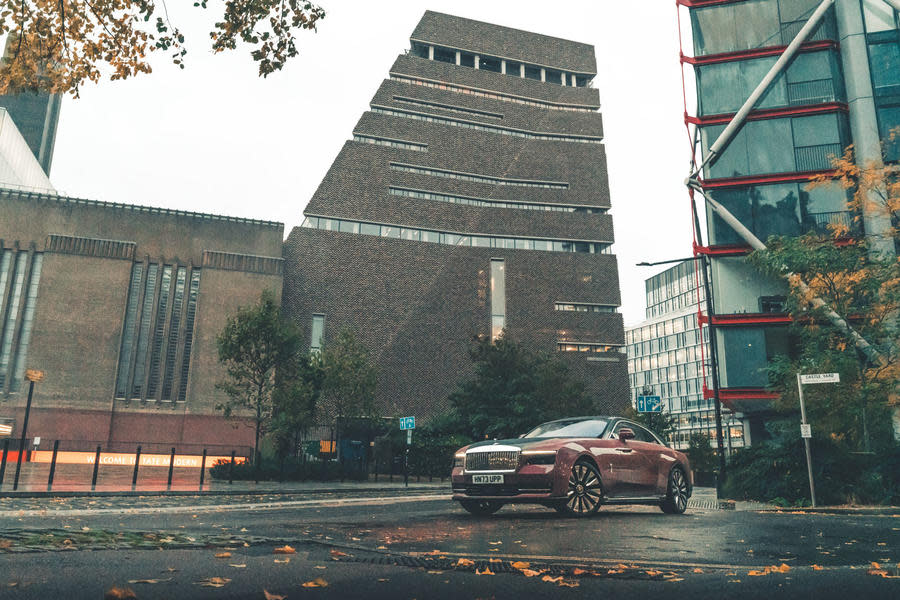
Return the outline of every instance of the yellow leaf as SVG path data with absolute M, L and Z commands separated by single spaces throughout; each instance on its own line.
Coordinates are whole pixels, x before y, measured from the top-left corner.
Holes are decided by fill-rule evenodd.
M 232 580 L 228 578 L 216 577 L 211 577 L 196 583 L 199 585 L 206 587 L 210 587 L 219 588 L 223 587 Z
M 229 564 L 230 567 L 237 568 L 245 568 L 246 566 L 246 564 Z
M 273 594 L 264 589 L 263 591 L 264 593 L 265 600 L 286 600 L 287 597 L 284 595 Z
M 703 570 L 700 568 L 694 568 L 692 572 L 695 573 L 703 573 Z
M 347 557 L 350 555 L 349 554 L 336 550 L 331 550 L 330 553 L 331 557 L 335 560 L 336 560 L 343 557 Z
M 290 562 L 290 557 L 287 557 L 283 559 L 274 559 L 274 563 L 283 564 L 285 564 Z
M 568 580 L 562 579 L 564 580 L 559 581 L 558 585 L 561 587 L 577 587 L 580 585 L 578 581 L 572 580 Z
M 527 577 L 532 577 L 540 575 L 544 572 L 543 571 L 539 571 L 527 569 L 522 569 L 521 572 L 523 574 Z
M 512 567 L 518 570 L 526 569 L 530 566 L 529 562 L 520 561 L 516 561 L 511 563 Z
M 309 588 L 327 587 L 328 583 L 325 579 L 321 578 L 316 578 L 312 580 L 304 583 L 303 582 L 302 587 Z
M 780 564 L 782 565 L 776 567 L 772 567 L 772 571 L 776 571 L 782 573 L 786 573 L 790 571 L 791 567 L 788 565 L 784 563 Z
M 748 572 L 748 576 L 764 576 L 769 574 L 769 569 L 765 569 L 761 571 L 759 570 L 751 570 Z
M 491 563 L 500 563 L 503 561 L 500 559 L 490 558 L 489 561 Z
M 557 583 L 563 580 L 562 576 L 555 577 L 555 578 L 549 575 L 546 575 L 542 577 L 542 581 L 550 583 Z
M 823 567 L 820 566 L 816 564 L 811 565 L 812 569 L 818 571 L 823 570 Z
M 215 554 L 215 558 L 229 558 L 233 555 L 229 552 L 223 552 Z
M 488 568 L 490 567 L 485 567 L 484 570 L 480 570 L 476 569 L 475 573 L 477 574 L 475 575 L 494 575 L 494 573 Z
M 472 560 L 464 558 L 459 558 L 455 566 L 462 567 L 474 566 L 475 562 Z
M 281 547 L 277 547 L 273 549 L 273 554 L 295 554 L 296 550 L 292 547 L 288 545 Z M 331 552 L 334 553 L 334 551 Z
M 136 600 L 136 594 L 129 588 L 120 588 L 115 586 L 106 591 L 104 596 L 104 600 Z
M 162 582 L 170 581 L 172 578 L 170 577 L 165 579 L 143 579 L 129 580 L 128 583 L 133 584 L 156 584 Z

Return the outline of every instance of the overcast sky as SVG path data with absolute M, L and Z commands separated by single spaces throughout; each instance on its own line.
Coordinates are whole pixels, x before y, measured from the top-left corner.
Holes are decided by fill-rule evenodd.
M 302 221 L 302 211 L 394 61 L 408 46 L 409 37 L 425 8 L 595 45 L 599 73 L 593 85 L 599 89 L 603 112 L 621 290 L 626 325 L 644 319 L 644 279 L 666 267 L 636 267 L 634 263 L 690 256 L 691 236 L 688 199 L 682 182 L 687 174 L 689 145 L 684 125 L 675 7 L 673 2 L 644 2 L 638 29 L 634 4 L 604 0 L 561 1 L 497 0 L 454 0 L 362 2 L 355 0 L 321 0 L 328 14 L 315 33 L 300 33 L 300 54 L 281 72 L 261 80 L 246 49 L 214 56 L 208 49 L 207 25 L 217 2 L 205 13 L 184 0 L 169 3 L 169 14 L 188 36 L 187 68 L 182 72 L 160 56 L 154 58 L 154 74 L 132 80 L 85 86 L 80 100 L 64 99 L 50 179 L 60 192 L 79 197 L 285 222 L 285 235 Z

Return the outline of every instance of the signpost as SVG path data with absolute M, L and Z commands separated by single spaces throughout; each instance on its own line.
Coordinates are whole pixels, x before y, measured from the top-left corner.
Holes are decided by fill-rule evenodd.
M 801 413 L 801 436 L 804 441 L 808 472 L 812 507 L 816 508 L 816 501 L 810 449 L 811 427 L 807 422 L 806 417 L 803 393 L 803 384 L 836 383 L 840 381 L 838 373 L 809 374 L 803 374 L 797 373 L 797 379 L 799 398 Z
M 662 412 L 662 408 L 661 397 L 657 395 L 648 395 L 644 396 L 638 396 L 636 410 L 640 413 Z
M 407 445 L 405 453 L 404 468 L 404 483 L 408 488 L 408 462 L 409 450 L 412 440 L 412 431 L 415 427 L 415 418 L 413 415 L 408 417 L 403 417 L 399 419 L 400 429 L 407 431 Z

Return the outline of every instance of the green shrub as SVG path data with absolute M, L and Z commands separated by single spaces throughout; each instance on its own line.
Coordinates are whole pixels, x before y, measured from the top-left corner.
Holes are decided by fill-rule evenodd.
M 256 468 L 250 463 L 234 464 L 233 479 L 239 481 L 254 481 L 258 477 L 260 481 L 303 481 L 307 480 L 328 481 L 341 479 L 362 480 L 368 479 L 365 469 L 361 470 L 354 465 L 342 465 L 336 461 L 299 461 L 295 459 L 286 459 L 283 464 L 279 460 L 263 458 L 258 474 Z M 218 480 L 229 480 L 230 461 L 219 461 L 209 470 L 212 478 Z

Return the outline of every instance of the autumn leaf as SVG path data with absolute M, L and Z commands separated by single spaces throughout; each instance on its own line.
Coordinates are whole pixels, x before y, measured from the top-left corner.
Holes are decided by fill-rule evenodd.
M 290 562 L 290 557 L 287 557 L 283 559 L 274 559 L 274 563 L 281 564 L 286 564 Z
M 703 570 L 700 568 L 695 568 L 691 571 L 694 573 L 703 573 Z
M 519 570 L 526 569 L 530 567 L 530 563 L 528 562 L 520 561 L 516 561 L 511 563 L 511 566 L 515 569 Z
M 203 587 L 210 587 L 219 588 L 223 587 L 232 580 L 229 578 L 217 577 L 211 577 L 195 583 L 195 585 L 199 585 Z
M 158 584 L 156 583 L 171 581 L 172 579 L 171 577 L 163 579 L 143 579 L 129 580 L 128 583 L 133 584 Z
M 122 588 L 114 586 L 105 592 L 104 600 L 136 600 L 137 598 L 134 592 L 129 588 Z
M 770 571 L 767 569 L 763 569 L 765 570 L 751 570 L 748 572 L 748 576 L 763 576 L 768 575 Z
M 455 566 L 460 567 L 467 567 L 474 566 L 475 562 L 472 560 L 464 558 L 459 558 Z
M 488 542 L 489 545 L 501 545 L 502 543 L 502 541 L 491 541 L 493 542 Z
M 542 581 L 550 583 L 557 583 L 563 580 L 563 576 L 553 577 L 549 575 L 545 575 L 542 577 Z
M 215 554 L 215 558 L 229 558 L 233 555 L 229 552 L 223 552 Z
M 816 564 L 814 564 L 810 566 L 812 569 L 818 571 L 823 570 L 823 567 L 820 566 Z
M 302 587 L 308 588 L 312 588 L 327 587 L 329 583 L 324 579 L 320 577 L 304 583 L 303 582 Z
M 476 575 L 494 575 L 494 574 L 490 569 L 489 567 L 485 567 L 484 570 L 478 570 L 476 567 L 476 572 L 475 570 Z
M 522 568 L 521 573 L 527 577 L 534 577 L 542 574 L 545 571 L 539 571 L 528 569 L 523 569 Z
M 229 564 L 230 567 L 237 568 L 245 568 L 246 566 L 247 565 L 243 563 L 241 564 Z
M 265 600 L 286 600 L 287 597 L 284 595 L 275 594 L 271 593 L 264 589 L 263 589 Z
M 351 556 L 349 554 L 336 550 L 332 549 L 330 552 L 330 556 L 335 560 L 338 560 L 339 558 Z
M 7 539 L 0 539 L 0 550 L 2 550 L 9 549 L 12 545 L 12 541 Z
M 502 561 L 501 559 L 491 558 L 489 559 L 489 563 L 501 563 Z
M 287 545 L 281 547 L 277 547 L 273 549 L 273 554 L 295 554 L 296 550 L 292 547 Z
M 572 580 L 567 580 L 563 579 L 557 584 L 561 587 L 577 587 L 580 585 L 578 581 Z

